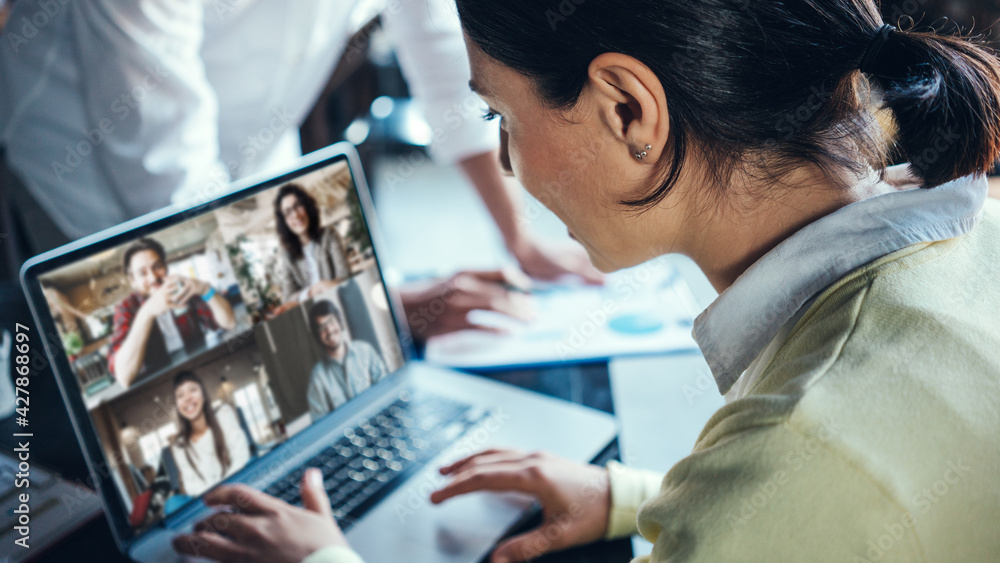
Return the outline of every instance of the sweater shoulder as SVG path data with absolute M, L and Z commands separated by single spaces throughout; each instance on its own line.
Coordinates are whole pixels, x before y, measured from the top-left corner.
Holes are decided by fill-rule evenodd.
M 872 361 L 877 355 L 900 355 L 919 347 L 940 348 L 946 342 L 963 341 L 981 346 L 991 343 L 1000 346 L 1000 332 L 993 329 L 996 318 L 1000 318 L 1000 201 L 989 201 L 980 223 L 966 235 L 936 242 L 913 245 L 874 261 L 850 273 L 821 294 L 788 335 L 785 342 L 765 369 L 755 392 L 772 392 L 790 384 L 801 390 L 815 382 L 840 362 L 854 365 L 860 356 Z M 958 352 L 941 349 L 943 357 Z

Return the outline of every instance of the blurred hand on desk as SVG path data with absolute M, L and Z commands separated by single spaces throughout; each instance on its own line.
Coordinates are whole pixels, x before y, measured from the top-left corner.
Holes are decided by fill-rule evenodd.
M 575 275 L 580 277 L 585 283 L 595 285 L 603 283 L 604 277 L 592 264 L 585 251 L 577 245 L 560 247 L 545 245 L 536 240 L 532 239 L 510 248 L 511 252 L 518 261 L 523 271 L 533 278 L 546 281 L 555 280 L 567 275 Z
M 497 328 L 478 325 L 469 321 L 468 314 L 474 310 L 496 311 L 527 322 L 533 318 L 533 312 L 527 294 L 531 285 L 530 280 L 522 273 L 515 270 L 493 270 L 489 271 L 466 271 L 460 272 L 445 280 L 439 280 L 420 286 L 409 286 L 400 289 L 400 294 L 413 337 L 419 341 L 424 341 L 433 336 L 466 329 L 478 329 L 496 332 Z

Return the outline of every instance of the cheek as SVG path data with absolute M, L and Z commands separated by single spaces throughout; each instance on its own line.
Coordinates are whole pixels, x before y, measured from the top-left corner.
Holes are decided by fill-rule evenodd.
M 600 194 L 596 187 L 598 183 L 594 164 L 600 162 L 598 154 L 585 144 L 565 144 L 552 137 L 530 137 L 525 140 L 510 145 L 512 165 L 523 186 L 540 202 L 555 213 L 567 226 L 573 229 L 595 212 L 596 207 L 601 206 Z
M 516 177 L 529 193 L 550 209 L 554 209 L 559 206 L 559 202 L 566 198 L 569 187 L 575 183 L 572 172 L 566 165 L 565 159 L 566 154 L 561 152 L 557 143 L 550 140 L 541 132 L 526 131 L 524 134 L 512 135 L 508 148 L 511 167 Z
M 602 147 L 583 124 L 563 125 L 538 119 L 542 126 L 529 126 L 509 131 L 508 147 L 512 166 L 518 178 L 527 191 L 562 220 L 571 232 L 583 245 L 600 268 L 607 270 L 616 269 L 602 257 L 620 252 L 618 237 L 621 209 L 615 195 L 624 172 L 610 169 L 612 159 L 606 158 L 611 147 Z

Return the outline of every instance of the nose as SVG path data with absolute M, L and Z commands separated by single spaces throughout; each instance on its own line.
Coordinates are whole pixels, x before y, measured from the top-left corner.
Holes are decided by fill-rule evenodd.
M 508 132 L 502 128 L 500 130 L 500 139 L 499 158 L 501 169 L 506 176 L 513 176 L 513 172 L 510 160 L 508 146 Z

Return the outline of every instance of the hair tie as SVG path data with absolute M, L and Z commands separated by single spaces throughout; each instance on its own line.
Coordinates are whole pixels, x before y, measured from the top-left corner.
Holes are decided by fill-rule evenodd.
M 872 68 L 877 60 L 880 53 L 888 40 L 890 33 L 898 29 L 890 24 L 884 24 L 876 33 L 870 42 L 858 66 L 862 73 L 872 74 Z

